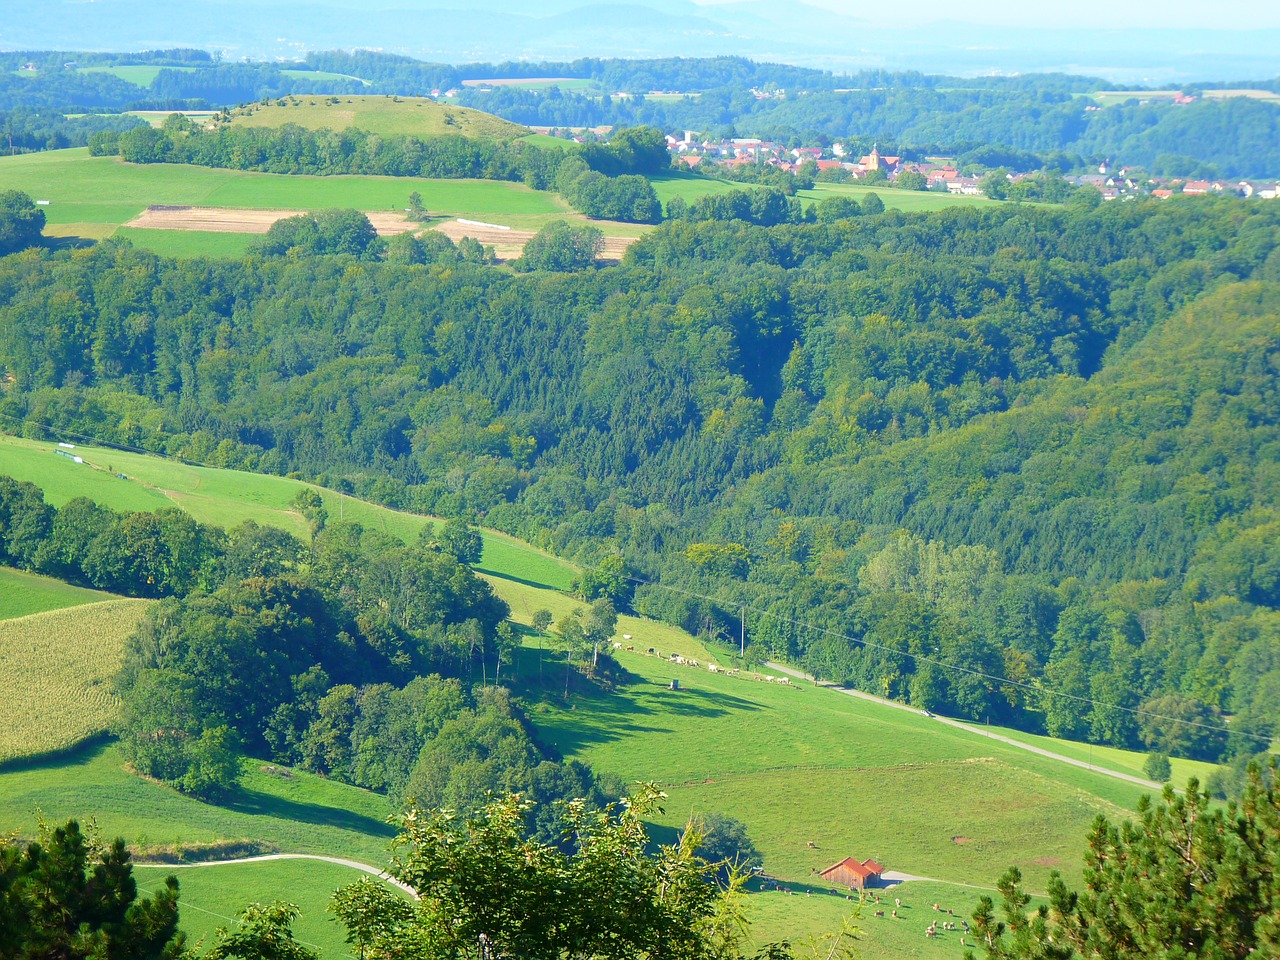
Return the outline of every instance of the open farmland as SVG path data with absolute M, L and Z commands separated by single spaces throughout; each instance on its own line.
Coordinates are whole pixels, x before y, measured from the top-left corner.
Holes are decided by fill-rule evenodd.
M 500 223 L 530 234 L 555 219 L 589 222 L 555 194 L 504 181 L 348 176 L 319 177 L 254 173 L 181 165 L 132 165 L 110 157 L 90 157 L 84 148 L 0 158 L 0 182 L 50 203 L 43 208 L 48 219 L 47 236 L 101 239 L 118 233 L 162 254 L 232 256 L 244 253 L 264 218 L 335 207 L 360 209 L 382 229 L 400 229 L 405 208 L 411 192 L 419 192 L 432 218 L 439 223 L 461 218 Z M 181 240 L 170 235 L 182 231 L 158 230 L 137 220 L 152 208 L 168 206 L 218 211 L 204 216 L 223 219 L 229 224 L 243 218 L 256 221 L 235 233 L 192 222 L 186 226 L 193 235 Z M 633 224 L 593 221 L 609 237 L 629 238 L 641 235 L 645 228 Z
M 75 586 L 56 579 L 0 566 L 0 620 L 19 617 L 114 599 L 114 595 L 95 590 Z
M 459 134 L 479 139 L 502 140 L 517 139 L 531 132 L 527 128 L 480 111 L 435 101 L 429 98 L 370 95 L 345 95 L 326 97 L 322 95 L 292 95 L 274 101 L 267 105 L 253 104 L 232 111 L 232 122 L 235 126 L 275 128 L 290 123 L 312 130 L 327 129 L 338 131 L 355 128 L 384 136 L 405 135 L 421 136 Z
M 122 664 L 124 641 L 136 626 L 151 601 L 118 599 L 0 621 L 0 689 L 6 691 L 0 701 L 0 763 L 65 750 L 104 732 L 115 717 L 116 701 L 109 683 Z

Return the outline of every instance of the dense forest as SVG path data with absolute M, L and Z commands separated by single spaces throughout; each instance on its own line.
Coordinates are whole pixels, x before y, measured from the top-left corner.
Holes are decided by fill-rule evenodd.
M 1006 206 L 911 215 L 892 211 L 769 226 L 722 220 L 668 222 L 647 235 L 617 268 L 513 273 L 481 263 L 359 259 L 349 254 L 250 256 L 240 261 L 164 260 L 114 240 L 71 254 L 31 250 L 0 261 L 0 414 L 33 436 L 72 431 L 224 466 L 300 475 L 398 507 L 486 522 L 585 564 L 584 592 L 717 638 L 735 635 L 744 609 L 750 656 L 785 658 L 823 676 L 933 709 L 1101 742 L 1211 759 L 1247 757 L 1277 733 L 1280 664 L 1280 569 L 1277 459 L 1280 285 L 1280 207 L 1205 199 L 1095 205 L 1082 198 L 1065 207 Z M 258 714 L 239 736 L 267 737 Z

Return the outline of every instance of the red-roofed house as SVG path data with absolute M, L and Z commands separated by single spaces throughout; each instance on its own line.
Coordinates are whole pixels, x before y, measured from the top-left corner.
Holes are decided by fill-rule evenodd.
M 864 889 L 869 882 L 873 884 L 879 881 L 885 868 L 874 860 L 859 861 L 850 857 L 821 871 L 820 876 L 830 882 L 858 889 Z

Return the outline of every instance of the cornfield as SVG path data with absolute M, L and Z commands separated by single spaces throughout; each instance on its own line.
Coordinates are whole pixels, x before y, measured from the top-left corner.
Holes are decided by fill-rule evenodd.
M 116 714 L 118 700 L 111 692 L 111 679 L 121 666 L 125 641 L 153 601 L 124 599 L 107 601 L 0 621 L 0 727 L 0 763 L 69 748 L 108 729 Z

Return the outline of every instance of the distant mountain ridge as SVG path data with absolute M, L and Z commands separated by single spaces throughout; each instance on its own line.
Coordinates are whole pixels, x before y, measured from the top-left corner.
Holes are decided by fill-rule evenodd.
M 1054 70 L 1101 75 L 1119 82 L 1154 84 L 1192 80 L 1223 80 L 1280 74 L 1280 29 L 1218 30 L 1160 25 L 1130 31 L 1081 21 L 1059 31 L 953 23 L 884 27 L 796 2 L 784 6 L 753 2 L 703 6 L 684 0 L 647 0 L 641 3 L 583 3 L 572 0 L 548 0 L 531 13 L 527 4 L 498 0 L 479 10 L 463 10 L 457 0 L 373 0 L 365 5 L 346 0 L 310 0 L 299 4 L 237 0 L 174 0 L 159 11 L 154 0 L 11 0 L 0 28 L 0 49 L 66 49 L 135 50 L 189 45 L 219 51 L 230 57 L 297 59 L 309 50 L 368 47 L 446 62 L 571 59 L 580 56 L 637 57 L 738 55 L 843 71 L 872 67 L 970 75 Z

